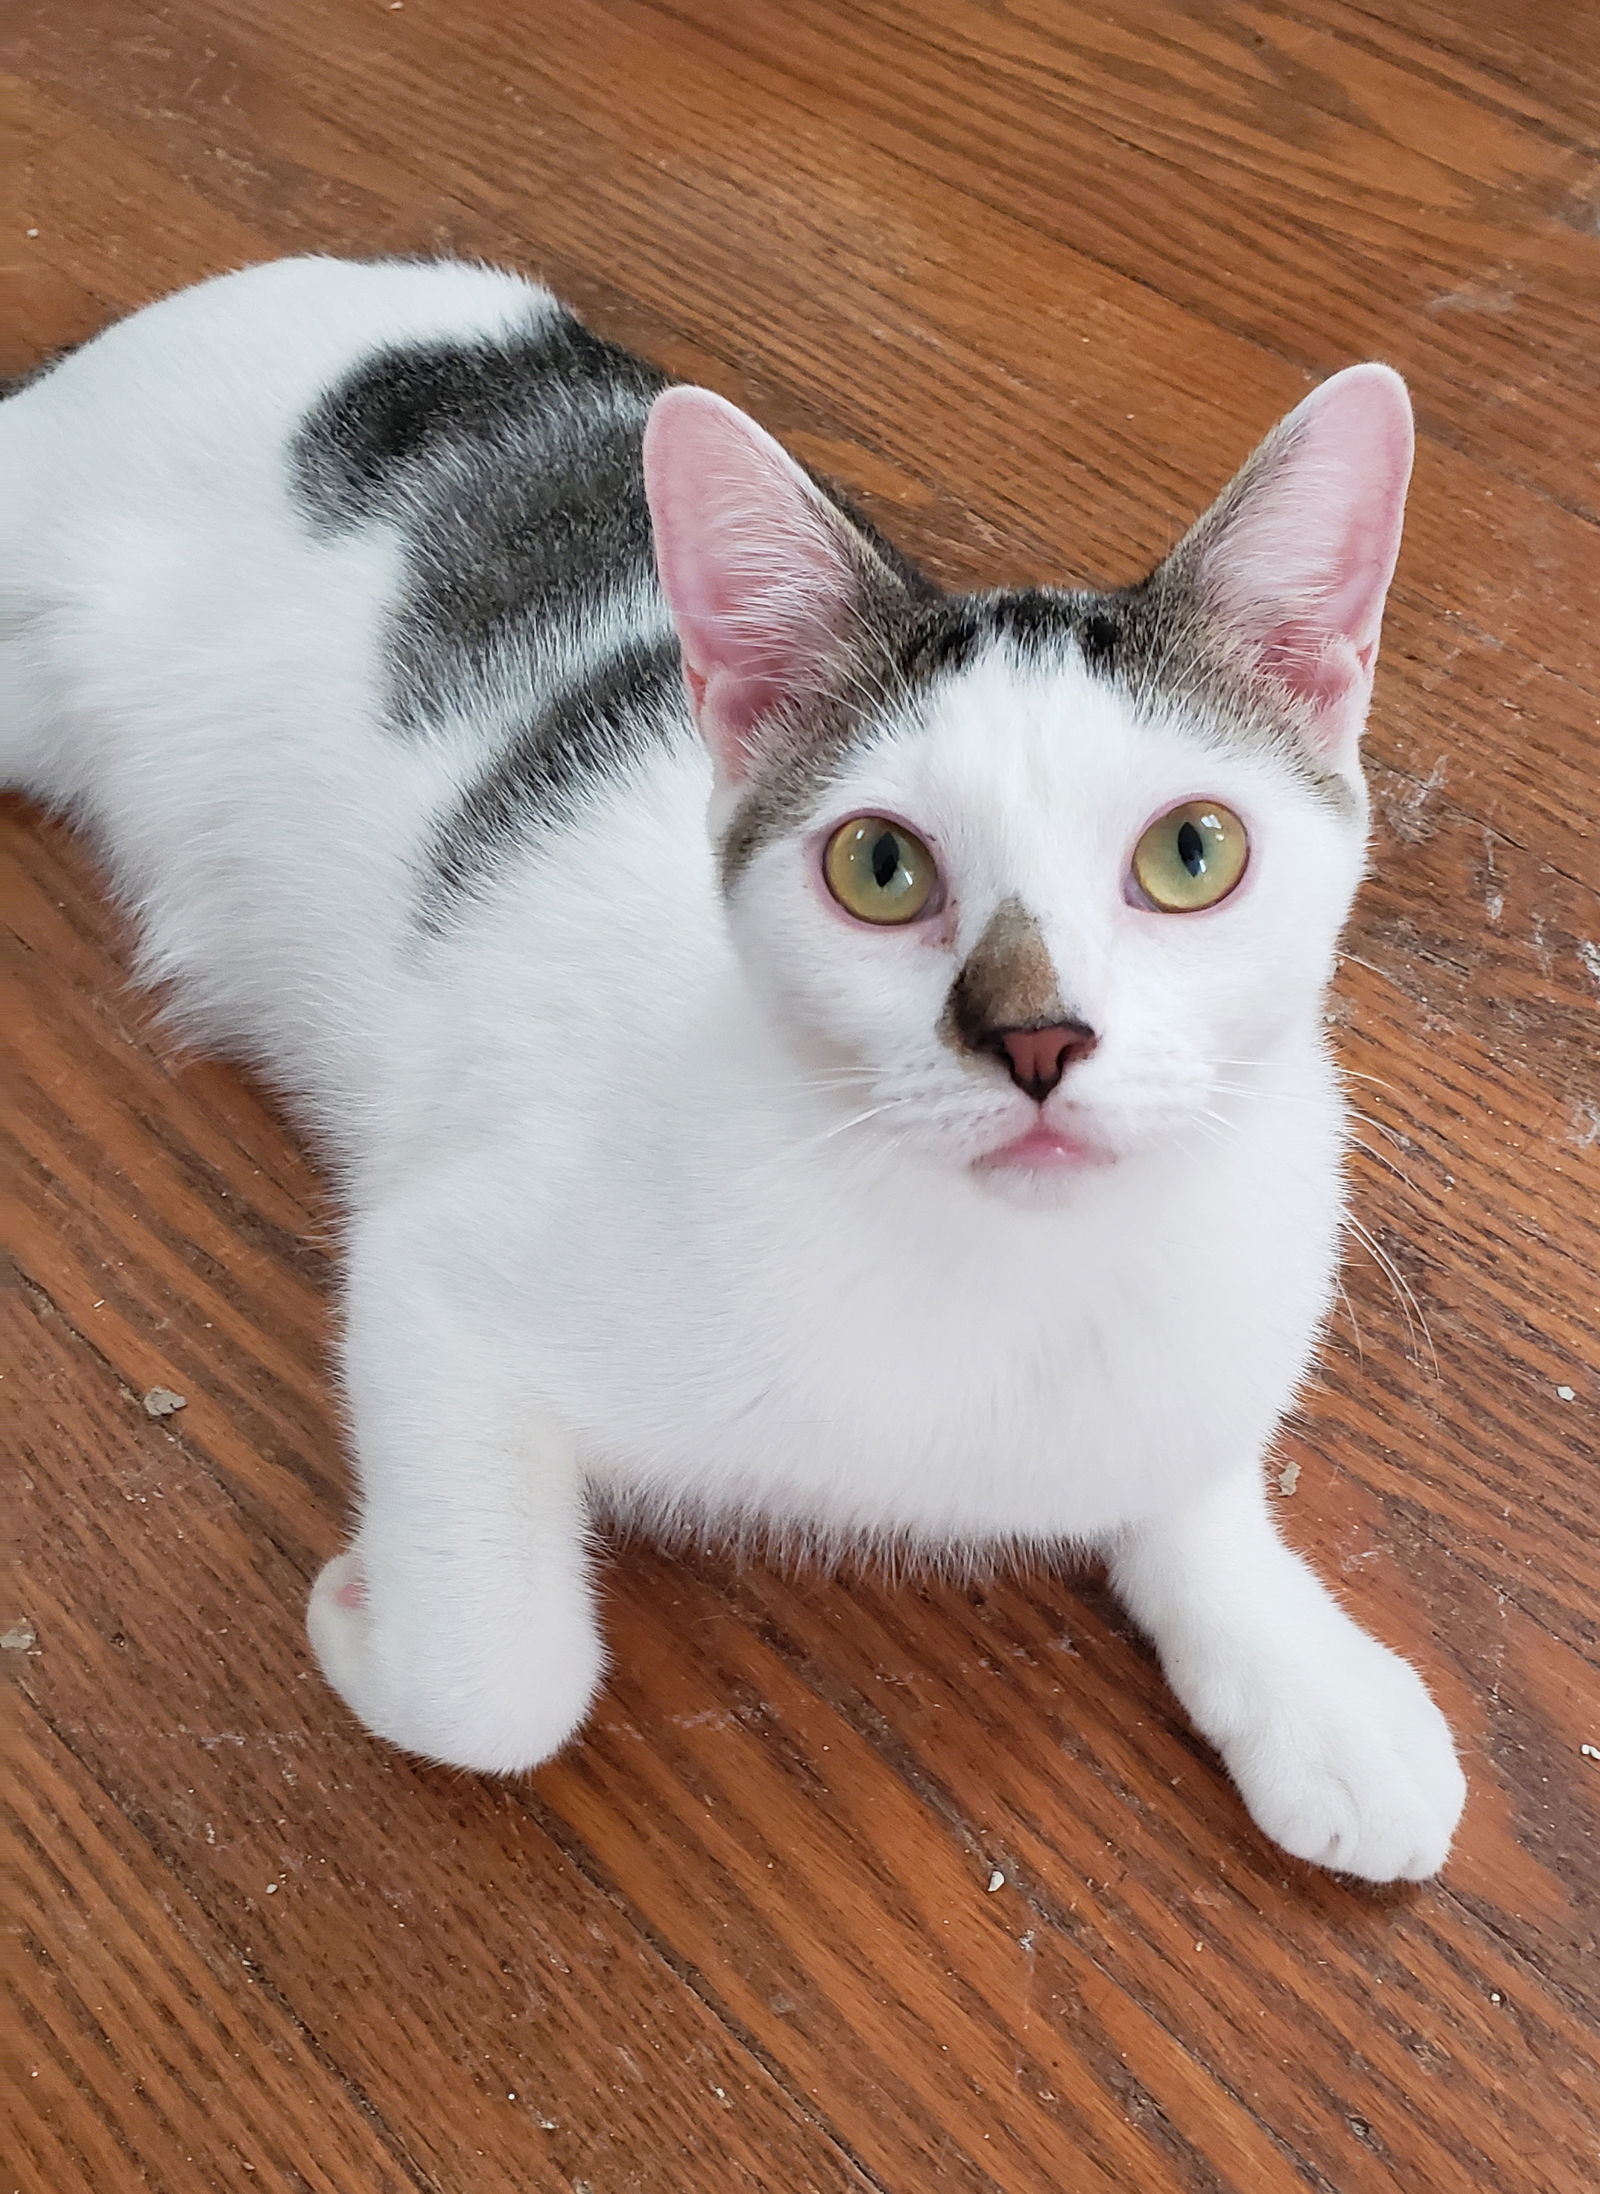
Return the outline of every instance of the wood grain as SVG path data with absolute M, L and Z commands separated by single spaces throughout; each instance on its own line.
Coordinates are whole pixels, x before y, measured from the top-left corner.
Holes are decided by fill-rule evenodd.
M 1375 2194 L 1394 2187 L 1572 2194 L 1594 2176 L 1596 1827 L 1595 1414 L 1600 1398 L 1600 861 L 1596 855 L 1600 18 L 1574 0 L 1533 13 L 1470 0 L 1073 4 L 1073 0 L 449 0 L 79 0 L 13 22 L 4 99 L 18 182 L 4 210 L 5 356 L 13 371 L 173 285 L 276 251 L 462 249 L 540 269 L 609 332 L 750 404 L 951 580 L 1132 575 L 1316 373 L 1377 353 L 1411 378 L 1423 442 L 1371 743 L 1380 829 L 1334 1000 L 1341 1047 L 1363 1090 L 1356 1215 L 1342 1307 L 1283 1450 L 1300 1472 L 1284 1522 L 1370 1623 L 1426 1666 L 1463 1734 L 1474 1796 L 1442 1883 L 1378 1896 L 1312 1874 L 1263 1845 L 1096 1579 L 1034 1572 L 977 1584 L 789 1573 L 707 1549 L 614 1548 L 606 1583 L 618 1670 L 583 1741 L 526 1784 L 502 1787 L 419 1768 L 371 1745 L 320 1687 L 300 1631 L 304 1587 L 340 1534 L 345 1482 L 325 1360 L 337 1213 L 271 1104 L 224 1064 L 178 1056 L 125 976 L 125 942 L 82 845 L 20 808 L 7 816 L 10 1284 L 1 1301 L 26 1559 L 6 1629 L 22 1775 L 14 1819 L 20 2044 L 6 2102 L 8 2183 L 31 2194 L 264 2187 L 384 2194 L 722 2194 Z M 139 1406 L 155 1383 L 189 1397 L 165 1422 Z

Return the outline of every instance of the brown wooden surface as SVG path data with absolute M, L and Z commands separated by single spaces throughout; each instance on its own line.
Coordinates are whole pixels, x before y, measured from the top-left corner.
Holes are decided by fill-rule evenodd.
M 1600 717 L 1599 17 L 1590 2 L 1009 0 L 37 0 L 10 13 L 8 120 L 23 172 L 2 219 L 12 368 L 175 285 L 277 251 L 463 249 L 540 270 L 605 329 L 748 403 L 951 580 L 1132 576 L 1316 373 L 1377 353 L 1411 377 L 1423 442 L 1372 740 L 1381 836 L 1338 989 L 1345 1050 L 1366 1094 L 1357 1208 L 1410 1297 L 1356 1244 L 1323 1367 L 1284 1446 L 1302 1471 L 1284 1519 L 1367 1619 L 1428 1669 L 1463 1735 L 1473 1800 L 1442 1883 L 1377 1895 L 1320 1877 L 1265 1848 L 1096 1582 L 1035 1573 L 981 1587 L 784 1575 L 716 1554 L 619 1549 L 608 1586 L 618 1672 L 586 1739 L 528 1784 L 499 1787 L 413 1766 L 364 1739 L 309 1671 L 301 1601 L 340 1532 L 345 1489 L 324 1357 L 333 1220 L 312 1167 L 257 1092 L 224 1065 L 173 1059 L 123 980 L 125 942 L 82 855 L 59 829 L 12 812 L 15 1278 L 4 1306 L 28 1561 L 4 1634 L 20 1734 L 21 2035 L 0 2184 L 24 2194 L 277 2188 L 345 2194 L 1101 2194 L 1574 2192 L 1595 2169 L 1595 1615 Z M 190 1398 L 168 1423 L 139 1406 L 157 1382 Z

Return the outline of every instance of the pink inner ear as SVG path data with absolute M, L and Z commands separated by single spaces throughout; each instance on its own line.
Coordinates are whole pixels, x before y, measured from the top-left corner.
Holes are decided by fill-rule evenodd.
M 1256 662 L 1300 699 L 1323 711 L 1346 708 L 1362 693 L 1376 650 L 1360 651 L 1348 640 L 1333 637 L 1315 624 L 1289 623 L 1271 630 L 1257 651 Z
M 1258 455 L 1241 503 L 1206 552 L 1212 596 L 1252 651 L 1257 663 L 1313 710 L 1313 734 L 1322 749 L 1348 759 L 1365 718 L 1386 597 L 1397 557 L 1412 455 L 1411 413 L 1403 382 L 1387 368 L 1371 364 L 1351 368 L 1323 384 L 1286 421 Z
M 737 781 L 749 769 L 753 737 L 765 719 L 812 684 L 845 625 L 854 584 L 838 521 L 807 477 L 772 438 L 732 405 L 707 390 L 684 387 L 666 391 L 653 406 L 645 431 L 644 462 L 659 574 L 680 642 L 691 705 L 721 774 Z

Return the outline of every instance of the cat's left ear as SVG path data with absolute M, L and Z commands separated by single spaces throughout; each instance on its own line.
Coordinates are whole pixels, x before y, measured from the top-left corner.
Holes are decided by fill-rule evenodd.
M 702 387 L 679 386 L 663 392 L 651 409 L 644 436 L 644 468 L 659 574 L 681 644 L 686 682 L 697 721 L 723 780 L 737 783 L 749 773 L 763 723 L 816 687 L 843 648 L 861 584 L 864 542 L 775 440 L 736 407 Z
M 1352 769 L 1370 698 L 1382 616 L 1399 549 L 1414 442 L 1410 402 L 1403 380 L 1385 365 L 1369 363 L 1348 368 L 1327 380 L 1286 417 L 1168 560 L 1170 569 L 1251 670 L 1288 692 L 1306 736 L 1324 763 Z

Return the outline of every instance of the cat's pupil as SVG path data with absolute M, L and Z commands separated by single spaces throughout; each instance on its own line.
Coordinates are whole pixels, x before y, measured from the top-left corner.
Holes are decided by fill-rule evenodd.
M 896 834 L 886 831 L 877 839 L 871 850 L 870 859 L 873 876 L 880 889 L 887 889 L 899 868 L 901 859 L 900 845 Z
M 1177 840 L 1177 849 L 1180 860 L 1190 875 L 1197 878 L 1203 874 L 1205 866 L 1205 843 L 1201 833 L 1192 821 L 1186 820 L 1179 829 Z

